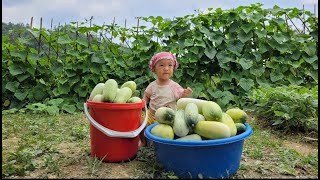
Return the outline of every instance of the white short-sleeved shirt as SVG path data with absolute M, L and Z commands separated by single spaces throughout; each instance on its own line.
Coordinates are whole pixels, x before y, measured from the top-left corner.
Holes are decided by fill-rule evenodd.
M 163 106 L 168 107 L 176 111 L 176 101 L 181 98 L 183 92 L 183 88 L 177 83 L 172 80 L 171 79 L 169 83 L 170 84 L 161 86 L 156 83 L 156 81 L 151 82 L 147 87 L 145 91 L 145 95 L 149 98 L 149 110 L 154 119 L 155 112 L 158 108 L 163 107 Z

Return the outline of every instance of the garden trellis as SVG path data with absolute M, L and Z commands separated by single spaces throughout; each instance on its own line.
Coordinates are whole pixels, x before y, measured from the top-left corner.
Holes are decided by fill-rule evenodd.
M 39 28 L 32 28 L 33 18 L 30 24 L 31 28 L 26 31 L 15 31 L 7 36 L 3 36 L 2 48 L 2 78 L 3 84 L 2 97 L 3 109 L 18 108 L 37 102 L 47 103 L 53 99 L 63 99 L 59 106 L 67 112 L 82 110 L 82 105 L 97 82 L 104 82 L 110 78 L 116 79 L 120 82 L 134 80 L 142 91 L 153 78 L 147 67 L 148 61 L 155 52 L 162 51 L 170 51 L 178 56 L 180 66 L 174 76 L 175 80 L 184 86 L 193 87 L 194 91 L 193 96 L 197 98 L 216 100 L 221 107 L 225 107 L 231 104 L 242 106 L 242 98 L 250 89 L 260 86 L 266 87 L 292 84 L 312 87 L 318 84 L 317 44 L 318 40 L 318 17 L 308 11 L 300 10 L 296 8 L 283 9 L 277 6 L 270 9 L 262 9 L 259 3 L 228 10 L 223 10 L 219 8 L 214 11 L 210 8 L 208 13 L 193 14 L 166 20 L 160 16 L 141 17 L 137 18 L 137 26 L 128 28 L 117 25 L 114 20 L 112 24 L 97 25 L 92 23 L 92 18 L 85 22 L 75 22 L 52 28 L 53 20 L 51 20 L 51 29 L 42 28 L 42 18 Z M 300 30 L 295 21 L 301 22 L 303 26 Z M 140 25 L 141 21 L 151 26 Z

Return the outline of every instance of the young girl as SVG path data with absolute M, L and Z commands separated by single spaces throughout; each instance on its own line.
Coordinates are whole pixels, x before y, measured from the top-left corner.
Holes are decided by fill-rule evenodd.
M 173 75 L 174 70 L 176 70 L 178 66 L 178 63 L 175 56 L 169 52 L 161 52 L 154 55 L 149 62 L 149 69 L 157 76 L 156 80 L 155 80 L 148 85 L 144 93 L 143 100 L 148 104 L 149 102 L 148 115 L 148 121 L 147 126 L 156 122 L 155 117 L 155 111 L 159 108 L 164 106 L 171 108 L 176 112 L 176 101 L 181 98 L 190 96 L 192 94 L 192 90 L 189 86 L 185 89 L 177 83 L 170 79 Z M 146 139 L 144 136 L 144 131 L 142 131 L 140 135 L 141 142 L 141 146 L 144 146 L 146 143 Z

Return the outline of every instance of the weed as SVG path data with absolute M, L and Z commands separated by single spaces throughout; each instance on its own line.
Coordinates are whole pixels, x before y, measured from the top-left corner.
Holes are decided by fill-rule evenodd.
M 96 174 L 98 171 L 98 169 L 101 165 L 103 161 L 103 159 L 108 155 L 106 155 L 101 159 L 96 158 L 98 157 L 88 157 L 86 161 L 86 164 L 89 170 L 89 174 L 92 176 L 96 176 L 98 174 Z

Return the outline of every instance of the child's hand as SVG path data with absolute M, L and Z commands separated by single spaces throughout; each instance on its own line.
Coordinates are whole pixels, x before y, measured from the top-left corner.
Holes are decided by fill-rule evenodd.
M 189 87 L 188 87 L 185 89 L 184 90 L 182 94 L 182 98 L 187 97 L 189 97 L 192 93 L 193 92 L 191 88 Z

